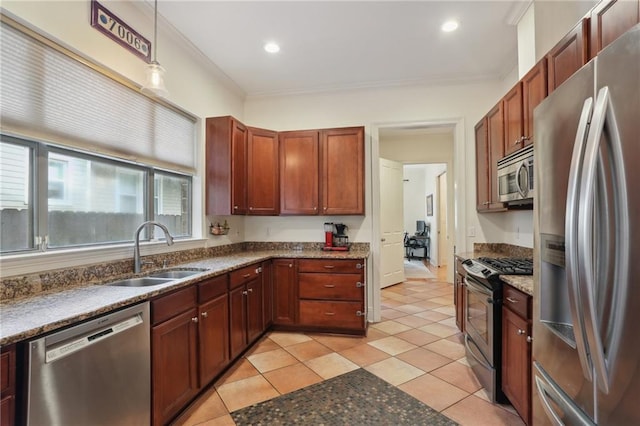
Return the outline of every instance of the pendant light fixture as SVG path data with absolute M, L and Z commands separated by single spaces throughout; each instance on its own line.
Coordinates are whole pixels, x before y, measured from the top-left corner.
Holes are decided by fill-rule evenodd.
M 152 61 L 147 65 L 146 74 L 146 81 L 141 90 L 145 93 L 150 93 L 157 96 L 166 97 L 168 94 L 164 81 L 164 69 L 157 61 L 157 0 L 154 0 L 154 35 L 153 40 Z

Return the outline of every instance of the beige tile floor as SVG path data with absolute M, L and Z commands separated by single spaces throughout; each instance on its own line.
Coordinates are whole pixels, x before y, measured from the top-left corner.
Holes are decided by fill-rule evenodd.
M 406 282 L 381 290 L 382 322 L 370 324 L 366 337 L 357 337 L 304 333 L 269 332 L 179 418 L 174 422 L 174 426 L 219 425 L 235 425 L 229 412 L 279 396 L 359 368 L 365 369 L 409 394 L 462 425 L 524 425 L 511 406 L 491 404 L 466 362 L 460 334 L 455 325 L 452 284 L 446 282 L 446 269 L 429 267 L 438 277 L 429 279 L 411 279 Z

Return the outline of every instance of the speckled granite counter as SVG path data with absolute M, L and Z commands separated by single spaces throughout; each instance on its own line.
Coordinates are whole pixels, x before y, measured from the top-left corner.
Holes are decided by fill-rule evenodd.
M 533 255 L 533 250 L 530 248 L 521 247 L 505 244 L 474 244 L 474 251 L 455 254 L 461 259 L 472 259 L 482 257 L 491 257 L 495 258 L 504 257 L 514 257 L 531 258 Z M 500 280 L 529 295 L 533 296 L 533 277 L 530 275 L 501 275 Z
M 368 247 L 344 252 L 325 252 L 321 250 L 296 250 L 292 249 L 270 250 L 255 250 L 238 252 L 171 265 L 171 269 L 178 268 L 201 268 L 206 271 L 186 278 L 148 287 L 123 287 L 111 286 L 98 283 L 70 288 L 4 303 L 0 308 L 0 346 L 27 339 L 113 310 L 144 301 L 167 292 L 191 285 L 203 279 L 220 275 L 250 264 L 274 258 L 315 258 L 338 259 L 367 259 L 369 255 Z

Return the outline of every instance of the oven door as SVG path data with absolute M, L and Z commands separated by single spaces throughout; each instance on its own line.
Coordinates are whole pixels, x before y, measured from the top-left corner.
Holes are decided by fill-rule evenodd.
M 490 364 L 494 367 L 494 300 L 492 291 L 480 283 L 472 277 L 468 275 L 465 279 L 466 305 L 466 332 Z

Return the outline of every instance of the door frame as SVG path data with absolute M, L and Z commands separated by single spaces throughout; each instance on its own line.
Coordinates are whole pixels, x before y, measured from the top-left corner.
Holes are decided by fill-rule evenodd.
M 449 250 L 448 239 L 446 238 L 441 242 L 441 238 L 448 236 L 448 231 L 443 234 L 440 224 L 441 219 L 440 212 L 441 205 L 443 201 L 441 195 L 441 181 L 443 174 L 446 180 L 445 184 L 448 190 L 448 180 L 447 169 L 445 171 L 439 174 L 436 178 L 437 183 L 436 188 L 437 200 L 438 222 L 437 227 L 438 231 L 436 243 L 438 248 L 437 249 L 438 256 L 437 257 L 437 267 L 442 267 L 442 258 L 444 258 L 443 253 L 448 252 Z M 447 224 L 447 229 L 449 225 L 448 215 L 449 217 L 448 204 L 448 193 L 446 201 L 445 199 L 445 204 L 447 208 L 447 218 L 446 222 Z M 453 263 L 451 262 L 447 262 L 447 266 Z M 447 250 L 441 250 L 444 246 Z M 434 210 L 436 208 L 434 205 Z
M 380 157 L 379 140 L 379 128 L 410 128 L 449 125 L 454 125 L 453 150 L 453 160 L 447 170 L 451 175 L 449 186 L 451 195 L 448 194 L 448 211 L 449 217 L 454 219 L 448 221 L 448 232 L 455 242 L 452 249 L 456 252 L 467 252 L 464 233 L 455 231 L 466 229 L 466 189 L 465 132 L 464 119 L 460 117 L 450 119 L 387 123 L 372 123 L 370 128 L 371 146 L 371 193 L 372 205 L 371 218 L 371 265 L 367 303 L 368 317 L 369 321 L 377 322 L 381 320 L 381 305 L 380 272 L 379 268 L 381 239 L 380 230 L 380 179 L 378 166 Z M 453 282 L 453 267 L 447 270 L 447 282 Z

